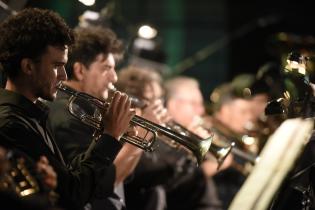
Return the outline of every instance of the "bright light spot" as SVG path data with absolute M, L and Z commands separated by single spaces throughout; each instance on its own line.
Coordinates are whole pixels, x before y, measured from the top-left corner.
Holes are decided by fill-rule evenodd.
M 85 19 L 91 20 L 95 20 L 99 19 L 100 15 L 98 12 L 96 12 L 87 10 L 83 13 L 82 17 Z
M 155 42 L 152 40 L 150 40 L 142 38 L 137 38 L 134 42 L 134 46 L 138 49 L 140 49 L 153 50 L 156 46 Z
M 256 156 L 255 162 L 258 163 L 259 162 L 261 158 L 258 156 L 257 158 Z
M 89 26 L 91 21 L 95 21 L 99 19 L 100 15 L 98 12 L 90 11 L 91 10 L 86 10 L 79 18 L 79 26 L 82 27 L 87 27 Z
M 285 91 L 283 94 L 285 98 L 289 100 L 290 99 L 290 95 L 289 91 Z
M 299 73 L 305 75 L 306 73 L 306 69 L 303 67 L 299 67 L 298 70 Z
M 157 30 L 153 28 L 152 27 L 147 25 L 144 25 L 140 27 L 138 31 L 138 36 L 142 38 L 148 39 L 152 39 L 152 38 L 156 37 L 157 33 Z
M 91 6 L 95 4 L 95 0 L 79 0 L 79 2 L 80 2 L 87 6 Z
M 305 75 L 306 73 L 306 65 L 304 63 L 300 63 L 296 61 L 287 60 L 286 70 L 290 71 L 294 70 L 294 69 L 298 71 L 298 73 Z
M 255 138 L 253 137 L 249 137 L 251 136 L 244 135 L 242 138 L 242 142 L 247 145 L 251 145 L 255 143 Z

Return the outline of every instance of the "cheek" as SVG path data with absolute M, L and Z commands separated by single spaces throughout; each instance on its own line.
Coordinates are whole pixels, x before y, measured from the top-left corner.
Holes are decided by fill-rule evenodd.
M 51 81 L 57 78 L 58 72 L 59 71 L 55 68 L 47 68 L 47 71 L 43 71 L 41 75 L 41 76 L 44 80 L 44 77 L 46 81 Z
M 102 75 L 99 75 L 99 79 L 100 77 L 101 79 L 100 78 L 101 82 L 107 83 L 112 81 L 113 76 L 111 72 L 109 71 L 104 72 Z
M 179 104 L 178 108 L 183 110 L 182 114 L 184 115 L 188 115 L 190 116 L 195 114 L 195 111 L 192 105 L 188 104 L 179 105 L 181 104 Z
M 53 78 L 57 78 L 58 74 L 58 69 L 56 68 L 54 68 L 52 72 L 54 72 L 51 74 L 55 77 Z

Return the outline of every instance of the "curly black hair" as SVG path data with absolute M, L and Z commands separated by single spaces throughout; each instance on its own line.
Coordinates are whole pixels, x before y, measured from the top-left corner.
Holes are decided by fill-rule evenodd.
M 44 53 L 48 46 L 58 46 L 63 47 L 66 45 L 71 46 L 74 41 L 74 36 L 72 31 L 58 14 L 52 11 L 35 8 L 28 8 L 23 10 L 16 15 L 8 18 L 0 24 L 0 65 L 6 76 L 12 79 L 16 78 L 20 69 L 20 63 L 23 58 L 38 59 Z
M 122 41 L 118 39 L 116 35 L 111 29 L 98 26 L 90 26 L 85 28 L 79 27 L 74 30 L 75 41 L 74 45 L 70 48 L 69 55 L 69 59 L 66 67 L 68 79 L 73 79 L 73 66 L 75 62 L 79 62 L 83 64 L 87 67 L 94 61 L 99 54 L 103 54 L 107 56 L 110 53 L 114 54 L 117 59 L 121 58 L 124 50 L 123 46 Z

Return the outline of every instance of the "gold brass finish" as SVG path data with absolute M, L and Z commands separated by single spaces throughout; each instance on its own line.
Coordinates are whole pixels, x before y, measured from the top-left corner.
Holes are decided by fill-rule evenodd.
M 145 119 L 139 116 L 135 115 L 131 120 L 131 124 L 134 125 L 139 126 L 146 130 L 147 134 L 151 133 L 153 137 L 150 141 L 144 138 L 136 136 L 131 136 L 125 133 L 122 137 L 122 140 L 134 145 L 146 151 L 153 151 L 153 146 L 158 134 L 163 135 L 169 138 L 182 145 L 191 151 L 195 156 L 197 160 L 198 164 L 202 162 L 210 147 L 212 139 L 211 137 L 205 139 L 197 138 L 193 138 L 189 136 L 185 136 L 170 129 L 157 124 Z M 76 91 L 71 89 L 67 87 L 60 82 L 57 88 L 68 95 L 70 95 L 68 107 L 71 114 L 85 124 L 94 128 L 98 131 L 102 132 L 103 128 L 102 113 L 105 113 L 111 102 L 103 101 L 88 94 Z M 82 109 L 85 105 L 85 110 Z

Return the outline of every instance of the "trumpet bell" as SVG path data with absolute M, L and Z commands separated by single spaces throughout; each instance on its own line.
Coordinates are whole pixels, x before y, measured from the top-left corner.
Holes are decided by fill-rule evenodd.
M 226 158 L 230 153 L 232 149 L 235 145 L 235 144 L 233 141 L 229 146 L 225 147 L 220 147 L 214 144 L 211 146 L 209 151 L 216 159 L 218 164 L 217 169 L 219 169 L 222 165 L 224 162 Z
M 212 146 L 212 141 L 213 137 L 211 135 L 209 138 L 200 140 L 199 145 L 197 148 L 198 148 L 198 152 L 197 150 L 194 154 L 197 160 L 198 164 L 203 163 L 201 162 L 205 159 L 204 158 L 208 152 L 209 151 L 210 151 L 213 145 Z
M 234 142 L 230 145 L 226 147 L 222 147 L 212 142 L 214 137 L 213 133 L 211 133 L 209 137 L 205 139 L 201 140 L 199 140 L 200 138 L 199 136 L 190 131 L 186 128 L 178 123 L 174 121 L 170 121 L 169 123 L 168 121 L 168 127 L 169 127 L 183 135 L 187 137 L 187 141 L 189 141 L 193 143 L 194 144 L 198 144 L 199 151 L 194 154 L 195 155 L 197 159 L 199 164 L 201 163 L 203 159 L 207 154 L 209 152 L 215 157 L 218 164 L 217 170 L 218 169 L 219 169 L 223 163 L 224 161 L 231 151 L 235 144 Z M 198 142 L 199 141 L 199 143 L 195 143 Z

